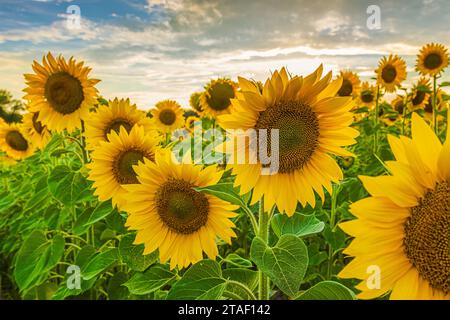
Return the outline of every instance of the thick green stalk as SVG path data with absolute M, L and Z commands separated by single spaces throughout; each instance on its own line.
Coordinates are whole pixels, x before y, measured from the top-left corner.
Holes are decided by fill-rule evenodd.
M 269 227 L 269 215 L 264 209 L 264 203 L 262 198 L 259 203 L 259 237 L 266 243 L 268 243 Z M 258 271 L 259 282 L 258 295 L 259 300 L 269 300 L 269 279 L 262 271 Z
M 374 131 L 375 129 L 374 136 L 374 143 L 373 147 L 374 149 L 373 151 L 376 155 L 378 152 L 378 134 L 379 114 L 379 101 L 380 91 L 380 87 L 378 84 L 377 88 L 376 101 L 375 112 Z
M 333 191 L 331 203 L 330 217 L 329 222 L 331 232 L 335 232 L 334 231 L 336 220 L 337 198 L 341 190 L 341 186 L 334 185 L 333 187 Z M 327 275 L 327 279 L 331 281 L 332 273 L 332 267 L 334 263 L 334 254 L 333 249 L 329 243 L 328 248 L 328 256 Z
M 433 127 L 435 131 L 436 134 L 438 134 L 438 127 L 439 129 L 438 120 L 437 99 L 437 77 L 438 76 L 434 75 L 433 80 L 433 95 L 432 99 L 433 115 Z

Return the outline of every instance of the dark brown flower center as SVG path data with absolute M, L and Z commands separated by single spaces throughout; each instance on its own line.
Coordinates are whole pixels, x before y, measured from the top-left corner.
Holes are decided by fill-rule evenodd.
M 374 101 L 374 95 L 372 91 L 370 90 L 366 90 L 361 93 L 361 98 L 362 102 L 366 103 L 370 103 Z
M 351 96 L 353 91 L 353 86 L 351 81 L 347 79 L 343 79 L 343 81 L 341 87 L 338 92 L 338 95 L 341 96 Z
M 222 111 L 227 109 L 230 105 L 230 99 L 235 98 L 235 92 L 232 84 L 219 82 L 214 84 L 208 89 L 207 93 L 207 103 L 213 110 L 218 111 Z
M 432 288 L 439 290 L 447 294 L 450 292 L 450 182 L 442 182 L 437 184 L 435 189 L 428 192 L 423 199 L 420 200 L 419 205 L 411 209 L 411 215 L 407 220 L 404 226 L 405 237 L 404 238 L 404 246 L 406 254 L 410 261 L 415 267 L 422 278 L 428 282 Z
M 59 72 L 49 76 L 45 85 L 45 96 L 51 107 L 57 112 L 64 115 L 71 114 L 80 108 L 84 98 L 83 88 L 79 80 L 66 72 Z
M 37 120 L 39 115 L 39 112 L 37 112 L 33 114 L 32 120 L 33 126 L 36 132 L 40 134 L 42 134 L 44 127 L 41 122 Z
M 5 139 L 7 144 L 13 149 L 19 151 L 26 151 L 28 148 L 28 143 L 21 133 L 18 131 L 11 131 L 6 134 L 6 135 Z
M 381 76 L 385 83 L 392 83 L 396 79 L 397 73 L 396 69 L 395 67 L 391 65 L 387 65 L 382 69 L 382 73 Z
M 176 115 L 174 111 L 170 109 L 165 109 L 161 111 L 159 115 L 159 119 L 163 124 L 168 126 L 172 125 L 175 121 L 176 119 Z
M 439 54 L 433 53 L 431 53 L 427 55 L 424 60 L 424 66 L 428 69 L 432 70 L 440 67 L 441 66 L 443 61 L 441 56 Z
M 420 105 L 424 100 L 426 96 L 426 92 L 418 90 L 417 89 L 413 99 L 412 100 L 412 104 L 415 106 Z
M 113 171 L 117 181 L 121 184 L 138 184 L 139 182 L 136 174 L 133 168 L 133 165 L 137 165 L 139 161 L 143 161 L 144 157 L 148 158 L 150 160 L 154 161 L 154 156 L 146 153 L 141 150 L 137 149 L 128 149 L 130 150 L 123 151 L 119 154 L 113 164 Z
M 289 173 L 301 168 L 307 163 L 318 146 L 319 130 L 319 123 L 316 115 L 309 105 L 296 101 L 290 101 L 286 102 L 281 102 L 268 108 L 260 114 L 259 118 L 254 129 L 268 129 L 267 138 L 268 153 L 270 156 L 271 144 L 271 129 L 279 129 L 279 135 L 278 147 L 279 151 L 279 173 Z
M 394 108 L 399 114 L 403 114 L 404 110 L 404 106 L 405 108 L 403 101 L 399 101 L 395 104 Z
M 129 133 L 131 130 L 133 126 L 133 122 L 132 124 L 128 119 L 118 118 L 116 119 L 115 119 L 106 127 L 104 131 L 104 135 L 105 139 L 107 139 L 107 135 L 113 131 L 117 133 L 119 133 L 121 127 L 125 127 L 123 128 Z
M 209 204 L 208 200 L 204 194 L 193 189 L 193 185 L 184 180 L 170 179 L 159 188 L 155 198 L 157 211 L 163 223 L 173 231 L 180 234 L 192 234 L 198 230 L 207 223 L 209 211 Z

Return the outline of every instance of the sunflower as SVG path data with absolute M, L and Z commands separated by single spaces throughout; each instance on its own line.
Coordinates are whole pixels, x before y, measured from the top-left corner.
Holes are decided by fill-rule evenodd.
M 37 148 L 40 149 L 44 148 L 47 143 L 50 139 L 51 135 L 45 126 L 43 126 L 41 122 L 37 120 L 39 116 L 39 112 L 34 113 L 30 112 L 23 116 L 23 132 L 26 139 L 31 142 L 32 145 Z
M 449 62 L 449 56 L 447 52 L 447 48 L 440 44 L 436 44 L 432 43 L 428 44 L 421 48 L 420 53 L 417 58 L 416 69 L 419 72 L 423 75 L 435 76 L 439 74 L 448 66 Z
M 216 184 L 221 178 L 223 171 L 218 171 L 216 166 L 211 166 L 203 169 L 199 166 L 188 164 L 177 164 L 173 162 L 172 153 L 168 150 L 156 154 L 156 161 L 152 162 L 148 160 L 134 167 L 140 184 L 128 185 L 124 187 L 131 193 L 129 199 L 124 208 L 129 214 L 126 224 L 130 229 L 137 230 L 135 244 L 145 244 L 144 255 L 159 249 L 160 260 L 162 264 L 170 259 L 170 268 L 185 267 L 202 259 L 204 251 L 209 258 L 214 259 L 219 254 L 215 241 L 217 236 L 231 245 L 231 238 L 236 236 L 232 228 L 236 225 L 229 219 L 237 216 L 234 212 L 238 207 L 213 196 L 195 189 L 199 187 L 204 187 Z
M 7 156 L 16 160 L 20 160 L 26 158 L 34 153 L 35 149 L 31 143 L 26 138 L 23 132 L 23 127 L 19 124 L 13 123 L 11 124 L 4 124 L 0 125 L 0 150 L 4 151 L 7 155 Z
M 190 116 L 186 118 L 185 123 L 185 127 L 190 130 L 193 129 L 194 123 L 198 121 L 200 121 L 200 119 L 196 116 Z
M 403 115 L 405 108 L 405 103 L 404 96 L 398 95 L 397 96 L 393 101 L 392 99 L 391 105 L 394 111 L 395 110 L 399 115 Z
M 376 87 L 372 86 L 367 82 L 363 82 L 361 88 L 358 99 L 359 105 L 366 106 L 370 109 L 372 109 L 375 105 L 377 92 Z
M 28 88 L 23 90 L 27 93 L 24 97 L 28 102 L 30 112 L 39 112 L 38 120 L 51 131 L 54 130 L 60 132 L 66 129 L 70 132 L 80 126 L 80 120 L 89 118 L 89 108 L 96 103 L 97 90 L 94 86 L 100 81 L 95 79 L 89 79 L 88 75 L 91 70 L 89 67 L 84 66 L 84 62 L 77 62 L 72 57 L 67 61 L 61 56 L 55 59 L 50 52 L 43 59 L 42 65 L 35 61 L 32 66 L 36 74 L 24 74 Z
M 398 87 L 400 87 L 402 81 L 406 80 L 406 64 L 404 60 L 396 55 L 389 55 L 389 57 L 384 57 L 380 60 L 378 68 L 375 72 L 377 73 L 377 84 L 383 86 L 387 92 L 395 92 Z
M 152 131 L 150 119 L 146 117 L 144 112 L 137 109 L 136 105 L 131 105 L 129 99 L 116 99 L 109 101 L 108 105 L 100 105 L 96 112 L 91 113 L 90 117 L 86 122 L 86 130 L 85 134 L 88 149 L 92 150 L 98 145 L 100 141 L 107 141 L 107 135 L 112 131 L 119 133 L 121 127 L 124 127 L 129 134 L 133 126 L 138 125 L 143 126 L 146 133 Z
M 90 169 L 89 180 L 94 181 L 93 187 L 96 188 L 94 194 L 97 195 L 100 201 L 105 201 L 111 198 L 113 205 L 117 205 L 119 209 L 124 201 L 123 197 L 126 193 L 123 185 L 138 183 L 135 173 L 132 166 L 145 158 L 153 161 L 158 141 L 153 135 L 147 134 L 142 126 L 134 125 L 128 134 L 124 126 L 119 128 L 119 133 L 113 130 L 108 135 L 108 141 L 100 141 L 98 147 L 91 153 L 92 163 L 85 165 Z
M 225 150 L 234 150 L 232 146 L 226 145 L 242 138 L 239 132 L 244 132 L 249 129 L 264 130 L 279 129 L 279 166 L 276 172 L 270 170 L 270 175 L 262 174 L 262 169 L 268 169 L 258 158 L 243 164 L 232 158 L 233 163 L 229 163 L 233 174 L 236 175 L 235 186 L 240 186 L 241 195 L 253 190 L 252 204 L 256 202 L 264 195 L 265 207 L 270 208 L 276 204 L 280 212 L 285 212 L 290 216 L 294 213 L 298 200 L 304 206 L 308 203 L 315 207 L 315 191 L 324 199 L 323 187 L 331 193 L 331 181 L 338 182 L 342 177 L 342 171 L 329 154 L 348 156 L 353 155 L 340 147 L 354 144 L 359 131 L 349 127 L 353 120 L 353 115 L 350 111 L 354 105 L 351 97 L 334 97 L 342 84 L 342 77 L 331 82 L 331 72 L 321 79 L 323 69 L 322 64 L 316 71 L 306 77 L 289 77 L 285 68 L 275 72 L 265 83 L 262 94 L 248 79 L 239 78 L 240 94 L 232 103 L 236 108 L 230 115 L 223 115 L 218 118 L 220 125 L 225 129 L 238 129 L 234 138 L 224 144 Z M 238 154 L 255 155 L 254 144 L 246 143 L 235 152 L 234 157 Z M 266 145 L 270 147 L 270 140 Z M 272 136 L 268 131 L 267 136 Z
M 417 83 L 413 86 L 412 91 L 412 96 L 411 103 L 410 105 L 412 110 L 416 110 L 424 108 L 430 97 L 430 93 L 431 91 L 429 80 L 427 78 L 421 77 Z
M 201 116 L 202 114 L 203 116 L 203 110 L 200 102 L 200 98 L 202 94 L 202 92 L 195 92 L 191 94 L 189 101 L 191 108 L 196 111 L 195 112 Z
M 231 100 L 236 97 L 237 89 L 237 84 L 231 80 L 223 78 L 218 78 L 220 79 L 210 81 L 205 87 L 205 92 L 201 95 L 200 99 L 200 103 L 204 111 L 205 115 L 215 118 L 219 115 L 226 114 L 230 113 L 232 107 Z
M 344 97 L 348 96 L 355 97 L 359 95 L 360 89 L 360 80 L 357 74 L 350 71 L 341 71 L 339 76 L 338 78 L 342 79 L 342 84 L 337 93 L 337 96 Z
M 151 112 L 153 120 L 157 129 L 162 132 L 169 133 L 179 128 L 183 127 L 184 124 L 183 111 L 180 105 L 176 101 L 170 100 L 165 100 L 157 103 L 154 108 Z
M 436 102 L 437 110 L 440 111 L 445 110 L 446 107 L 447 109 L 447 103 L 442 96 L 446 93 L 442 90 L 438 88 L 436 95 Z M 424 107 L 424 111 L 425 111 L 424 115 L 427 120 L 432 121 L 433 113 L 433 106 L 432 95 L 429 95 L 428 101 Z
M 359 298 L 374 298 L 390 292 L 390 299 L 450 299 L 450 166 L 450 139 L 443 145 L 421 117 L 414 113 L 412 119 L 412 139 L 405 137 L 396 138 L 390 135 L 389 142 L 396 160 L 385 163 L 393 175 L 376 177 L 360 177 L 371 197 L 358 201 L 351 206 L 351 212 L 358 219 L 340 224 L 341 229 L 355 238 L 343 253 L 356 257 L 338 274 L 342 278 L 357 278 L 363 280 L 357 287 L 361 291 Z M 367 271 L 370 266 L 377 266 L 381 272 L 381 280 L 379 289 L 366 285 L 371 273 Z

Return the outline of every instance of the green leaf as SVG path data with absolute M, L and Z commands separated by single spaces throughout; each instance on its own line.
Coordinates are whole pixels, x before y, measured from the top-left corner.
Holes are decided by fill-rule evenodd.
M 222 261 L 225 262 L 226 262 L 227 268 L 235 267 L 244 268 L 251 268 L 253 265 L 251 261 L 244 258 L 235 253 L 231 253 Z
M 273 247 L 269 247 L 260 237 L 255 237 L 252 243 L 250 251 L 251 259 L 255 262 L 259 269 L 267 275 L 277 286 L 281 290 L 290 297 L 296 296 L 307 269 L 308 265 L 308 254 L 306 246 L 301 239 L 293 235 L 282 235 L 277 244 Z
M 24 207 L 23 211 L 31 210 L 39 206 L 41 207 L 43 203 L 47 200 L 48 196 L 48 189 L 46 188 L 44 189 L 42 189 L 35 193 L 34 194 L 27 202 Z
M 330 244 L 331 248 L 335 251 L 344 247 L 345 247 L 345 242 L 347 238 L 345 234 L 341 229 L 337 228 L 333 230 L 332 231 L 328 224 L 325 228 L 323 234 L 323 235 L 327 243 Z
M 176 282 L 169 292 L 167 299 L 170 300 L 218 300 L 222 295 L 226 286 L 226 280 L 223 279 L 221 269 L 219 265 L 216 261 L 208 260 L 202 260 L 191 267 L 178 282 Z
M 167 266 L 161 265 L 155 265 L 143 273 L 138 273 L 134 274 L 130 280 L 123 284 L 123 285 L 127 287 L 130 293 L 137 295 L 143 295 L 148 294 L 157 290 L 163 287 L 168 284 L 176 278 L 176 274 L 169 270 Z
M 48 187 L 54 198 L 58 200 L 62 203 L 69 206 L 74 204 L 85 197 L 86 192 L 90 192 L 89 190 L 90 186 L 85 177 L 79 172 L 75 172 L 68 167 L 63 165 L 59 165 L 54 168 L 50 174 L 47 181 Z
M 233 183 L 220 183 L 213 186 L 204 187 L 200 188 L 194 188 L 198 191 L 204 192 L 215 196 L 223 200 L 239 206 L 246 206 L 246 204 L 239 195 L 238 190 L 233 187 Z
M 256 288 L 257 284 L 258 276 L 258 272 L 253 270 L 238 268 L 231 268 L 223 270 L 223 278 L 227 280 L 232 280 L 240 283 L 244 285 L 252 291 Z M 242 288 L 241 286 L 237 285 L 232 282 L 227 282 L 226 291 L 231 292 L 235 295 L 239 296 L 244 300 L 251 300 L 253 297 L 250 296 L 247 291 Z
M 441 87 L 445 87 L 450 86 L 450 82 L 443 82 L 438 86 Z
M 128 280 L 128 275 L 123 272 L 119 272 L 114 274 L 109 281 L 108 288 L 108 296 L 109 300 L 123 300 L 128 298 L 129 294 L 129 292 L 127 288 L 123 286 L 126 281 Z
M 157 261 L 159 254 L 158 250 L 144 256 L 143 254 L 144 248 L 144 244 L 136 245 L 133 244 L 135 238 L 135 234 L 131 233 L 124 236 L 121 240 L 119 244 L 119 253 L 122 260 L 132 270 L 141 272 L 147 269 L 151 265 Z
M 321 232 L 324 229 L 325 223 L 317 219 L 314 215 L 307 215 L 296 213 L 291 217 L 286 216 L 288 215 L 282 214 L 276 214 L 272 219 L 271 225 L 274 232 L 279 237 L 285 234 L 292 234 L 300 237 L 309 235 Z
M 85 226 L 94 224 L 95 223 L 105 218 L 109 215 L 115 210 L 112 206 L 111 200 L 109 200 L 104 202 L 100 202 L 94 210 L 88 220 L 85 224 Z
M 117 248 L 111 248 L 95 256 L 94 256 L 81 271 L 82 278 L 85 280 L 89 280 L 95 277 L 113 265 L 117 261 L 118 257 L 118 252 Z
M 78 216 L 74 224 L 73 229 L 73 234 L 78 235 L 82 235 L 89 230 L 89 225 L 87 223 L 94 209 L 93 207 L 88 207 Z
M 343 285 L 337 282 L 331 281 L 324 281 L 317 284 L 311 288 L 299 295 L 295 300 L 355 300 L 355 294 L 349 289 Z

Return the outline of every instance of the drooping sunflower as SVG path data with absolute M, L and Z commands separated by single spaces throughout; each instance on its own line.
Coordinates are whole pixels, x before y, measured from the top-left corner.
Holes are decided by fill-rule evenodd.
M 176 101 L 170 100 L 165 100 L 157 103 L 154 108 L 151 112 L 154 123 L 156 128 L 160 131 L 164 133 L 168 133 L 179 128 L 183 127 L 184 124 L 183 111 L 180 105 Z
M 367 106 L 370 110 L 371 108 L 372 110 L 375 105 L 377 92 L 376 87 L 375 87 L 371 85 L 367 82 L 363 82 L 361 88 L 359 95 L 358 100 L 360 106 Z
M 70 132 L 79 127 L 80 127 L 80 120 L 89 118 L 89 108 L 95 104 L 98 91 L 95 87 L 99 80 L 88 78 L 91 68 L 84 66 L 84 62 L 78 62 L 71 57 L 67 62 L 64 57 L 60 56 L 55 59 L 50 52 L 43 59 L 42 65 L 34 61 L 32 67 L 36 74 L 24 74 L 28 88 L 23 90 L 27 93 L 24 97 L 28 102 L 30 112 L 39 112 L 38 120 L 50 130 L 60 132 L 66 129 Z
M 421 48 L 419 55 L 417 57 L 416 70 L 423 75 L 427 75 L 434 76 L 439 74 L 448 66 L 449 62 L 449 56 L 446 47 L 441 44 L 430 43 Z
M 98 146 L 100 141 L 107 141 L 107 135 L 112 131 L 119 133 L 121 127 L 124 127 L 128 134 L 135 125 L 139 125 L 143 127 L 145 132 L 150 132 L 152 129 L 151 121 L 146 116 L 144 112 L 137 109 L 136 105 L 131 105 L 129 99 L 118 99 L 116 98 L 108 102 L 108 105 L 99 105 L 96 112 L 92 112 L 90 116 L 86 121 L 86 130 L 85 135 L 87 142 L 87 147 L 91 150 Z
M 370 177 L 360 177 L 371 197 L 358 201 L 351 206 L 351 212 L 358 219 L 340 224 L 341 229 L 355 238 L 343 253 L 356 257 L 338 274 L 342 278 L 355 278 L 363 280 L 357 287 L 361 292 L 359 298 L 374 298 L 390 292 L 390 299 L 450 299 L 450 141 L 448 137 L 444 147 L 421 117 L 414 113 L 412 119 L 412 138 L 389 136 L 389 142 L 396 159 L 386 163 L 392 174 L 388 176 Z M 370 267 L 376 267 L 380 272 L 379 288 L 373 286 L 368 278 L 374 275 L 368 271 Z
M 265 208 L 270 209 L 275 203 L 280 211 L 292 216 L 299 200 L 304 207 L 308 203 L 315 206 L 315 191 L 324 200 L 323 186 L 331 194 L 331 182 L 342 180 L 342 171 L 330 154 L 345 156 L 353 155 L 341 147 L 355 144 L 355 139 L 359 134 L 357 130 L 349 127 L 353 120 L 353 115 L 350 111 L 354 105 L 351 97 L 336 97 L 337 91 L 341 88 L 342 77 L 331 82 L 331 72 L 321 79 L 323 69 L 322 64 L 316 71 L 305 77 L 290 77 L 284 68 L 275 72 L 265 83 L 262 94 L 250 81 L 244 78 L 239 78 L 240 93 L 233 103 L 236 108 L 230 115 L 223 115 L 218 118 L 219 124 L 225 129 L 235 129 L 235 137 L 225 144 L 221 151 L 234 150 L 236 141 L 248 140 L 243 137 L 248 129 L 255 129 L 258 136 L 261 129 L 269 131 L 265 137 L 269 138 L 266 145 L 270 154 L 272 129 L 277 129 L 279 136 L 278 146 L 279 154 L 279 161 L 273 161 L 271 169 L 263 174 L 262 170 L 267 168 L 265 159 L 261 162 L 253 143 L 239 143 L 229 162 L 233 174 L 236 175 L 235 186 L 240 186 L 241 195 L 253 190 L 252 204 L 264 196 Z M 249 160 L 244 163 L 235 157 L 240 154 L 249 156 Z M 259 140 L 264 141 L 263 135 Z
M 396 55 L 389 55 L 389 57 L 383 57 L 380 61 L 378 67 L 375 71 L 377 74 L 377 81 L 378 85 L 384 87 L 387 92 L 395 92 L 397 89 L 406 78 L 407 73 L 406 70 L 406 64 L 404 60 Z
M 31 142 L 32 145 L 37 148 L 40 149 L 44 148 L 51 136 L 51 134 L 46 127 L 42 125 L 42 123 L 38 120 L 39 112 L 34 113 L 30 112 L 23 116 L 23 133 L 26 139 Z
M 223 78 L 218 78 L 220 79 L 212 80 L 205 86 L 205 90 L 200 98 L 200 103 L 205 115 L 215 119 L 218 115 L 227 114 L 231 112 L 232 105 L 231 100 L 236 97 L 237 88 L 237 84 L 231 80 Z
M 337 96 L 344 97 L 345 97 L 349 96 L 354 97 L 358 96 L 361 88 L 361 82 L 357 74 L 352 72 L 353 71 L 345 70 L 340 72 L 339 78 L 343 79 L 342 80 L 342 84 L 337 93 Z
M 438 89 L 436 93 L 436 102 L 437 110 L 440 111 L 445 110 L 447 107 L 447 101 L 444 100 L 443 96 L 445 93 L 442 89 Z M 428 101 L 424 107 L 424 111 L 425 111 L 424 115 L 427 120 L 432 121 L 433 113 L 433 106 L 432 95 L 429 95 Z
M 426 77 L 421 77 L 417 83 L 413 86 L 412 91 L 412 97 L 410 106 L 412 110 L 416 110 L 424 108 L 430 97 L 431 88 L 430 85 L 429 79 L 425 78 Z
M 196 190 L 195 188 L 208 186 L 216 184 L 221 178 L 223 171 L 218 171 L 216 166 L 210 166 L 203 169 L 199 166 L 185 163 L 181 164 L 175 163 L 169 150 L 157 153 L 155 163 L 147 160 L 134 167 L 140 184 L 128 185 L 124 187 L 130 192 L 130 197 L 124 208 L 129 214 L 126 224 L 130 229 L 137 230 L 135 244 L 145 244 L 144 255 L 159 249 L 160 261 L 164 263 L 169 260 L 171 269 L 177 266 L 181 268 L 197 262 L 203 258 L 203 251 L 210 259 L 215 259 L 218 253 L 217 246 L 215 242 L 217 236 L 231 245 L 231 238 L 236 236 L 232 228 L 236 225 L 229 219 L 237 216 L 234 212 L 238 207 L 211 195 Z
M 196 111 L 195 112 L 201 116 L 203 115 L 203 110 L 201 105 L 200 100 L 202 93 L 203 92 L 195 92 L 191 94 L 189 101 L 191 108 Z
M 33 154 L 35 150 L 34 146 L 26 138 L 23 132 L 23 128 L 21 124 L 12 123 L 10 124 L 3 123 L 5 124 L 0 125 L 0 150 L 4 151 L 8 156 L 16 160 L 20 160 L 25 158 Z
M 92 162 L 86 165 L 89 170 L 90 168 L 89 180 L 94 181 L 93 187 L 96 189 L 94 193 L 102 202 L 112 198 L 112 203 L 120 208 L 125 200 L 123 197 L 126 193 L 123 185 L 138 183 L 133 166 L 144 159 L 154 160 L 156 150 L 158 141 L 155 136 L 146 133 L 142 126 L 134 125 L 128 134 L 126 128 L 121 126 L 118 133 L 114 130 L 109 133 L 106 141 L 100 141 L 98 146 L 91 154 Z

